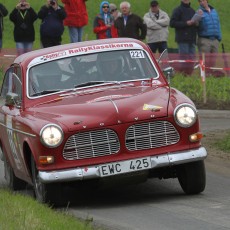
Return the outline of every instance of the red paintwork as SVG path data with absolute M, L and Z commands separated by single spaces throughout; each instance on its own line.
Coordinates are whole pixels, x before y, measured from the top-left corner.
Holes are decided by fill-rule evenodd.
M 199 131 L 199 121 L 190 128 L 181 128 L 175 122 L 173 116 L 173 112 L 176 106 L 181 103 L 188 103 L 194 105 L 186 96 L 174 89 L 170 88 L 157 63 L 148 47 L 141 42 L 131 39 L 125 38 L 123 39 L 114 39 L 90 41 L 82 43 L 77 43 L 60 46 L 34 51 L 17 57 L 14 63 L 21 66 L 23 73 L 23 107 L 19 109 L 15 107 L 11 108 L 4 106 L 0 101 L 0 122 L 5 124 L 6 120 L 3 114 L 7 113 L 13 116 L 12 123 L 14 128 L 37 136 L 33 137 L 19 133 L 14 137 L 18 144 L 15 147 L 19 155 L 19 159 L 15 162 L 11 152 L 9 142 L 6 138 L 8 136 L 5 127 L 0 126 L 0 140 L 2 147 L 14 169 L 15 175 L 31 183 L 30 173 L 28 171 L 28 163 L 25 159 L 25 150 L 23 147 L 25 143 L 28 145 L 36 161 L 40 155 L 55 155 L 55 164 L 47 165 L 38 165 L 38 169 L 43 170 L 50 170 L 86 166 L 97 164 L 146 156 L 163 154 L 168 152 L 200 147 L 200 142 L 194 143 L 189 143 L 188 136 L 191 134 Z M 25 83 L 27 66 L 36 57 L 78 47 L 106 44 L 113 44 L 117 42 L 121 43 L 132 42 L 136 42 L 143 46 L 150 54 L 161 75 L 159 79 L 160 84 L 153 86 L 142 86 L 138 82 L 136 87 L 129 87 L 104 90 L 96 92 L 83 93 L 79 95 L 63 96 L 57 94 L 34 99 L 30 99 L 25 95 L 26 88 Z M 101 129 L 102 122 L 104 127 L 112 127 L 117 133 L 121 141 L 121 149 L 119 153 L 111 156 L 101 157 L 90 159 L 70 161 L 63 160 L 62 153 L 65 142 L 69 136 L 79 131 Z M 135 151 L 131 153 L 125 148 L 124 138 L 126 129 L 133 123 L 136 123 L 136 117 L 139 121 L 167 120 L 171 122 L 177 129 L 181 137 L 180 142 L 172 146 L 142 151 Z M 63 144 L 57 148 L 50 149 L 41 144 L 39 137 L 39 133 L 42 127 L 49 123 L 54 123 L 60 125 L 65 133 Z M 163 108 L 158 111 L 142 110 L 144 104 L 156 105 Z M 116 102 L 118 113 L 111 101 L 102 99 L 114 95 L 114 101 Z

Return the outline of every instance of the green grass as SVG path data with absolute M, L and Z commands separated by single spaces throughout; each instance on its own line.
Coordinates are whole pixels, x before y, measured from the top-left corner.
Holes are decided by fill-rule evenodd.
M 9 191 L 4 189 L 0 189 L 0 229 L 3 230 L 64 230 L 62 229 L 69 230 L 92 230 L 91 222 L 77 220 L 77 219 L 66 212 L 55 211 L 45 205 L 38 203 L 33 199 L 27 196 L 16 193 L 9 192 Z
M 216 107 L 217 108 L 223 105 L 230 105 L 230 78 L 228 77 L 217 78 L 215 77 L 208 77 L 205 82 L 206 86 L 206 93 L 207 103 L 213 103 Z M 171 81 L 171 85 L 181 91 L 195 102 L 201 104 L 204 102 L 204 86 L 201 80 L 202 79 L 198 75 L 194 75 L 189 77 L 182 76 L 184 75 L 177 74 Z M 226 108 L 226 109 L 230 109 L 230 108 Z
M 223 36 L 223 42 L 225 46 L 225 51 L 230 53 L 230 38 L 228 20 L 228 11 L 230 7 L 230 1 L 221 0 L 217 2 L 216 0 L 209 0 L 209 3 L 215 7 L 219 13 L 221 24 Z M 84 40 L 90 40 L 95 39 L 95 35 L 93 33 L 93 21 L 95 16 L 99 11 L 99 6 L 102 1 L 96 0 L 87 0 L 87 6 L 89 17 L 89 21 L 88 25 L 84 29 Z M 16 46 L 13 40 L 13 23 L 10 21 L 8 15 L 4 21 L 5 26 L 3 42 L 3 48 L 12 48 Z M 132 12 L 137 14 L 142 17 L 147 12 L 149 8 L 149 4 L 150 0 L 130 0 Z M 171 16 L 173 9 L 181 2 L 178 0 L 169 0 L 167 1 L 163 0 L 159 0 L 160 6 L 166 12 Z M 36 32 L 36 40 L 34 44 L 34 48 L 36 49 L 40 48 L 39 34 L 40 18 L 35 22 Z M 174 40 L 174 29 L 170 28 L 168 43 L 170 48 L 176 48 L 177 46 Z M 10 13 L 15 6 L 17 1 L 11 0 L 4 0 L 0 1 L 7 7 Z M 41 6 L 47 1 L 39 0 L 29 1 L 37 13 Z M 69 42 L 69 36 L 66 28 L 63 37 L 63 44 Z M 198 0 L 194 0 L 190 2 L 192 2 L 192 6 L 194 9 L 198 8 Z M 120 0 L 114 0 L 110 2 L 116 3 L 119 8 Z M 62 0 L 59 0 L 60 5 Z
M 214 143 L 215 146 L 225 152 L 230 153 L 230 131 L 223 139 L 218 141 Z

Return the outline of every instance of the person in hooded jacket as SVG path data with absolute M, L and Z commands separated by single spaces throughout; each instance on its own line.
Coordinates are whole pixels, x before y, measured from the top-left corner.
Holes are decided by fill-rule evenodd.
M 37 15 L 33 8 L 30 5 L 26 0 L 20 0 L 19 2 L 10 14 L 9 18 L 14 24 L 14 39 L 16 43 L 16 47 L 18 55 L 31 51 L 33 46 L 33 43 L 35 39 L 35 34 L 34 23 L 37 19 Z
M 3 27 L 3 17 L 7 16 L 8 12 L 8 11 L 3 4 L 0 3 L 0 53 L 1 51 L 2 45 L 2 41 Z
M 100 13 L 95 17 L 94 22 L 94 28 L 93 30 L 96 35 L 97 40 L 98 39 L 113 38 L 118 37 L 116 28 L 114 26 L 114 19 L 110 12 L 109 2 L 105 1 L 102 1 L 100 5 Z
M 80 42 L 82 41 L 83 33 L 83 27 L 88 24 L 88 15 L 86 5 L 86 3 L 84 3 L 88 0 L 62 0 L 62 3 L 64 3 L 64 8 L 67 14 L 67 16 L 64 20 L 64 24 L 66 27 L 67 25 L 69 30 L 70 42 L 72 43 L 76 42 Z

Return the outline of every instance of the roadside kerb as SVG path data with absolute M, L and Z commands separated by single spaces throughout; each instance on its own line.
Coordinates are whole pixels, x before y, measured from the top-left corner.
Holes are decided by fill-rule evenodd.
M 230 120 L 230 110 L 198 110 L 199 117 L 204 118 L 229 118 Z

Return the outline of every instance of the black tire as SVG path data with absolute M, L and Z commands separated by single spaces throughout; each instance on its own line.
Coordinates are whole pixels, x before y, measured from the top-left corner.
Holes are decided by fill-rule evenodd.
M 3 154 L 4 170 L 4 176 L 6 183 L 7 187 L 12 190 L 14 191 L 23 190 L 26 188 L 27 184 L 26 182 L 16 177 L 12 168 L 10 164 L 7 160 L 4 154 L 4 152 L 2 152 Z
M 56 183 L 48 184 L 43 183 L 38 176 L 38 172 L 35 161 L 34 160 L 32 156 L 31 158 L 31 162 L 32 178 L 33 184 L 34 194 L 37 200 L 41 203 L 46 203 L 52 206 L 59 206 L 64 204 L 64 201 L 62 197 L 63 191 L 61 184 Z
M 193 162 L 177 166 L 177 176 L 181 187 L 185 193 L 190 195 L 193 194 L 198 194 L 204 191 L 206 184 L 206 178 L 205 165 L 203 160 L 201 161 Z

